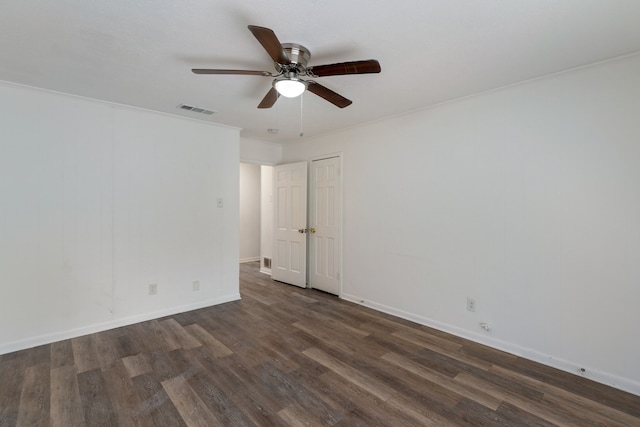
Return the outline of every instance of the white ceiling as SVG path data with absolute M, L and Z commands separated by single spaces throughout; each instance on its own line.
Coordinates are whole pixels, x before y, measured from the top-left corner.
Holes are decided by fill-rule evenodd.
M 244 137 L 277 142 L 297 141 L 301 124 L 306 137 L 351 126 L 560 71 L 640 51 L 640 0 L 303 0 L 0 0 L 0 80 L 8 81 L 240 127 Z M 190 68 L 229 68 L 274 71 L 271 59 L 246 27 L 250 24 L 272 28 L 281 42 L 301 43 L 312 51 L 309 66 L 372 58 L 381 61 L 382 73 L 319 78 L 319 82 L 353 101 L 352 105 L 342 110 L 308 92 L 303 98 L 302 121 L 300 99 L 280 99 L 271 110 L 257 110 L 257 105 L 270 88 L 271 78 L 252 76 L 194 75 Z M 182 103 L 217 111 L 212 117 L 176 109 Z M 279 128 L 277 135 L 268 133 L 267 128 Z

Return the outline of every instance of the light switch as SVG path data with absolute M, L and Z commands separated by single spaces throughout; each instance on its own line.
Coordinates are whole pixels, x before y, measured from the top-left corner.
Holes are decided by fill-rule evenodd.
M 223 208 L 223 198 L 218 198 L 217 201 L 217 207 L 219 208 Z

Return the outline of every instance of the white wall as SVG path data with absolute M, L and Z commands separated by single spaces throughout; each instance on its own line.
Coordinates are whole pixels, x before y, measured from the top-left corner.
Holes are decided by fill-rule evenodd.
M 273 166 L 262 165 L 261 168 L 261 233 L 260 252 L 261 258 L 260 271 L 266 274 L 271 274 L 271 268 L 265 267 L 264 262 L 264 258 L 272 258 L 273 249 L 274 217 L 273 194 Z
M 246 138 L 240 138 L 240 160 L 243 162 L 267 165 L 274 165 L 279 163 L 282 158 L 282 147 L 280 144 Z
M 0 201 L 0 353 L 6 352 L 190 309 L 238 299 L 238 130 L 71 96 L 0 83 Z M 158 295 L 148 296 L 148 286 L 151 282 L 158 285 Z M 200 291 L 192 292 L 192 281 L 200 281 Z M 224 208 L 216 208 L 216 198 L 224 198 Z
M 239 195 L 240 199 L 239 212 L 239 246 L 240 244 L 239 252 L 240 262 L 246 262 L 259 260 L 260 256 L 260 240 L 261 236 L 260 232 L 261 224 L 261 176 L 260 165 L 247 163 L 240 163 L 240 170 Z
M 640 342 L 637 331 L 640 322 L 640 54 L 487 93 L 284 147 L 284 162 L 292 162 L 331 152 L 344 151 L 344 297 L 429 325 L 576 373 L 584 367 L 586 376 L 640 395 Z M 475 297 L 477 308 L 475 314 L 466 310 L 466 297 Z M 478 322 L 490 322 L 492 331 L 484 332 Z

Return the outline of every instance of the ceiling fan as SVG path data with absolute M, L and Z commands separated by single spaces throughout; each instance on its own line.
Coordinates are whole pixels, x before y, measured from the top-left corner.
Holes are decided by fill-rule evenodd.
M 271 29 L 259 26 L 249 25 L 248 28 L 264 48 L 273 60 L 277 73 L 262 71 L 222 69 L 191 69 L 194 74 L 211 74 L 252 75 L 270 77 L 274 77 L 272 87 L 259 104 L 257 108 L 271 108 L 275 103 L 280 95 L 293 98 L 300 95 L 307 90 L 341 108 L 349 106 L 352 101 L 314 81 L 300 79 L 305 76 L 313 78 L 340 75 L 374 73 L 379 73 L 381 69 L 379 62 L 373 59 L 358 61 L 354 61 L 307 67 L 308 61 L 311 55 L 308 49 L 298 44 L 292 43 L 281 43 Z

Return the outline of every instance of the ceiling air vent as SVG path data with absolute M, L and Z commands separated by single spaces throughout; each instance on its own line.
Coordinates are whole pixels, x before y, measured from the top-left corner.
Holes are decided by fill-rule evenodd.
M 214 111 L 208 110 L 203 108 L 197 107 L 192 106 L 184 104 L 181 104 L 176 107 L 183 110 L 185 110 L 190 111 L 207 115 L 211 115 L 215 113 Z

